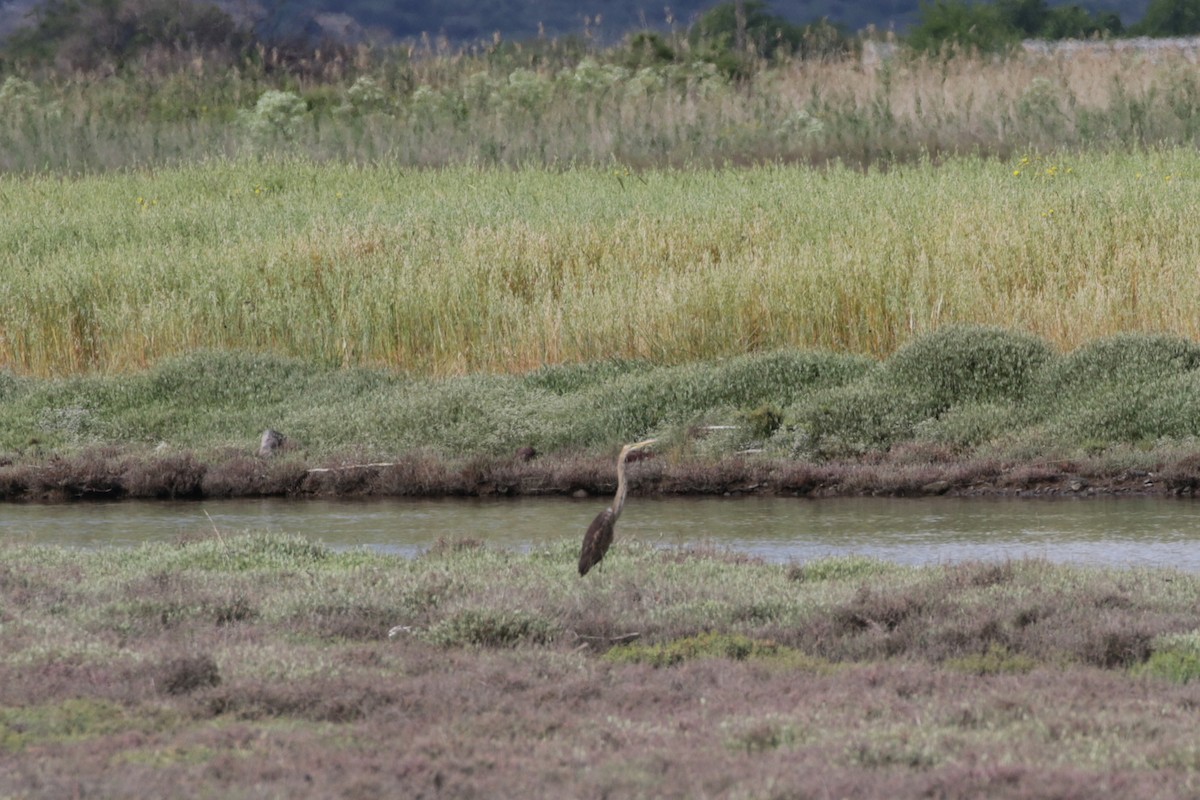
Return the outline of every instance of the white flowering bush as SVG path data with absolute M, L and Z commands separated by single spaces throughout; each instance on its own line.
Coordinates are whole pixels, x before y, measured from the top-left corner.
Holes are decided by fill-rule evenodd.
M 552 90 L 550 82 L 534 71 L 519 67 L 510 74 L 507 83 L 500 90 L 502 106 L 508 112 L 540 113 L 544 108 Z
M 294 93 L 275 90 L 268 90 L 261 95 L 253 111 L 244 111 L 239 114 L 239 120 L 249 133 L 253 142 L 257 144 L 267 144 L 290 141 L 295 138 L 302 120 L 307 112 L 307 106 L 303 99 Z
M 38 91 L 36 86 L 30 81 L 14 76 L 8 76 L 0 86 L 0 110 L 9 113 L 29 110 L 38 103 Z
M 805 110 L 801 109 L 793 112 L 787 116 L 779 126 L 777 130 L 780 137 L 787 140 L 804 139 L 816 139 L 822 137 L 825 131 L 825 124 L 821 119 Z
M 347 91 L 347 104 L 352 111 L 359 114 L 384 112 L 388 105 L 388 97 L 384 90 L 374 78 L 365 75 L 359 77 Z

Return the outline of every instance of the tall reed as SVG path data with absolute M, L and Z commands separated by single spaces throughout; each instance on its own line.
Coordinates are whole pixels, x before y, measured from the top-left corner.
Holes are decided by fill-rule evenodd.
M 1016 151 L 1196 144 L 1200 126 L 1200 84 L 1193 67 L 1195 52 L 1163 46 L 1151 53 L 1096 44 L 1089 48 L 999 57 L 958 54 L 926 58 L 901 51 L 892 57 L 764 64 L 750 83 L 735 83 L 705 61 L 636 66 L 622 49 L 590 54 L 565 48 L 497 53 L 437 52 L 387 59 L 367 56 L 332 61 L 313 74 L 297 75 L 252 65 L 185 60 L 112 75 L 0 77 L 0 171 L 95 171 L 134 166 L 172 164 L 228 155 L 285 152 L 326 160 L 430 166 L 455 164 L 689 166 L 772 161 L 889 163 L 945 154 L 985 153 L 1007 157 Z M 297 103 L 290 119 L 273 116 L 261 103 L 273 92 L 285 93 Z
M 0 366 L 39 375 L 128 370 L 198 348 L 266 350 L 336 364 L 385 365 L 424 374 L 530 370 L 543 364 L 627 357 L 672 364 L 788 345 L 885 356 L 916 335 L 956 321 L 995 324 L 1028 329 L 1063 350 L 1120 331 L 1156 330 L 1200 337 L 1195 192 L 1200 159 L 1190 148 L 1048 160 L 1032 154 L 1005 162 L 975 158 L 867 171 L 789 167 L 633 173 L 624 169 L 525 170 L 360 168 L 298 161 L 242 160 L 74 179 L 45 176 L 0 178 L 6 222 L 0 232 Z

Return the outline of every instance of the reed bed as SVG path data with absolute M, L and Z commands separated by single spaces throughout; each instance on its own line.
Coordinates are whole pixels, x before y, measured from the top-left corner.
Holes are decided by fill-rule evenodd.
M 48 175 L 0 177 L 5 222 L 0 234 L 0 368 L 46 377 L 135 370 L 198 349 L 267 351 L 336 366 L 380 366 L 426 376 L 528 371 L 545 365 L 622 358 L 674 364 L 789 346 L 885 357 L 914 337 L 952 323 L 997 324 L 1034 333 L 1064 351 L 1117 332 L 1154 331 L 1200 337 L 1196 182 L 1200 157 L 1188 147 L 1147 152 L 953 159 L 861 171 L 838 165 L 633 171 L 621 167 L 521 170 L 463 167 L 429 170 L 314 163 L 308 160 L 243 159 L 75 178 Z
M 997 56 L 945 53 L 930 58 L 867 42 L 858 56 L 760 65 L 750 81 L 733 81 L 709 63 L 693 58 L 680 40 L 676 62 L 645 63 L 645 54 L 622 48 L 590 52 L 558 43 L 527 49 L 509 45 L 486 52 L 336 53 L 289 70 L 265 58 L 252 66 L 204 56 L 150 54 L 135 70 L 0 77 L 0 172 L 97 171 L 271 152 L 300 153 L 317 160 L 432 166 L 457 164 L 695 166 L 776 161 L 875 163 L 914 160 L 927 155 L 985 153 L 1004 157 L 1030 149 L 1130 148 L 1151 145 L 1195 146 L 1200 128 L 1200 81 L 1195 72 L 1196 49 L 1168 42 L 1130 48 L 1124 42 Z

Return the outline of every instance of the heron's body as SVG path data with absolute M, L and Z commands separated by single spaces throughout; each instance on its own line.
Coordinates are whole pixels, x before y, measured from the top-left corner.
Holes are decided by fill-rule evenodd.
M 579 564 L 579 572 L 582 576 L 603 559 L 613 541 L 615 532 L 615 524 L 623 508 L 627 490 L 625 475 L 626 461 L 630 453 L 657 441 L 650 439 L 623 447 L 618 458 L 617 467 L 618 487 L 613 503 L 597 515 L 588 528 L 583 541 Z

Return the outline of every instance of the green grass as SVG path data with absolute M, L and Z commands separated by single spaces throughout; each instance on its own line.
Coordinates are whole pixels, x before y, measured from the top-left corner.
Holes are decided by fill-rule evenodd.
M 1186 683 L 1200 679 L 1200 638 L 1194 630 L 1190 632 L 1161 636 L 1155 643 L 1155 650 L 1148 659 L 1134 670 L 1135 674 L 1165 679 L 1180 683 Z
M 139 715 L 130 714 L 121 704 L 81 697 L 42 705 L 0 708 L 0 752 L 19 753 L 38 747 L 57 744 L 72 743 L 128 731 L 153 731 L 172 728 L 179 722 L 170 712 L 147 708 Z
M 792 669 L 829 669 L 830 665 L 822 660 L 809 657 L 794 648 L 785 647 L 769 640 L 755 639 L 742 635 L 708 632 L 697 635 L 683 637 L 672 641 L 646 645 L 636 643 L 619 645 L 606 652 L 605 658 L 616 663 L 645 663 L 658 667 L 669 667 L 690 659 L 725 658 L 736 660 L 755 660 Z
M 1023 673 L 1032 670 L 1036 665 L 1035 660 L 1020 654 L 1012 654 L 1003 646 L 992 645 L 985 651 L 947 660 L 946 664 L 948 668 L 974 674 L 987 675 L 1009 673 Z M 1151 656 L 1152 660 L 1157 656 Z
M 364 168 L 302 161 L 215 161 L 200 165 L 73 179 L 46 176 L 0 178 L 7 223 L 0 233 L 0 363 L 20 374 L 53 375 L 129 371 L 201 349 L 236 349 L 300 357 L 319 365 L 386 367 L 415 375 L 524 372 L 552 365 L 603 361 L 677 363 L 792 347 L 884 356 L 949 323 L 995 324 L 1026 330 L 1064 351 L 1118 332 L 1149 331 L 1196 338 L 1197 293 L 1189 271 L 1200 254 L 1189 223 L 1194 211 L 1189 183 L 1200 173 L 1200 158 L 1192 149 L 1165 149 L 1137 155 L 1091 153 L 1070 158 L 1071 171 L 1013 176 L 1013 164 L 974 158 L 866 172 L 792 167 L 644 172 L 634 179 L 600 169 L 522 170 Z

